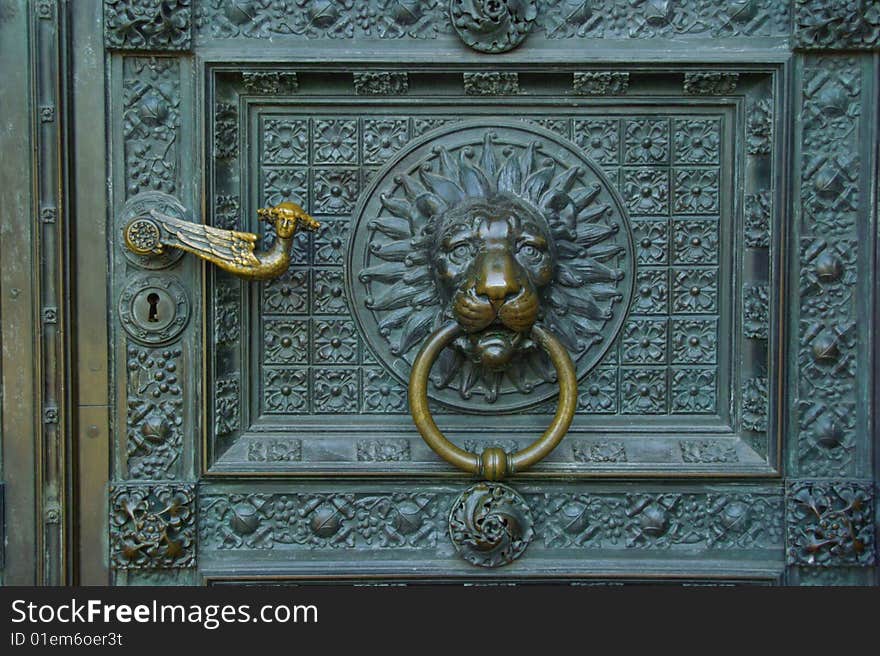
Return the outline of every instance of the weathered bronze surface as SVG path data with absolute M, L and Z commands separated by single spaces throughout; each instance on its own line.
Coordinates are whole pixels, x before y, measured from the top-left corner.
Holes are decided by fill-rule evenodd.
M 278 277 L 286 271 L 290 264 L 295 231 L 300 226 L 313 232 L 321 225 L 296 204 L 286 200 L 273 207 L 257 209 L 260 219 L 272 225 L 275 231 L 276 239 L 268 251 L 254 252 L 259 235 L 250 233 L 221 229 L 180 219 L 153 209 L 147 214 L 136 217 L 129 221 L 124 230 L 125 245 L 137 255 L 162 254 L 167 246 L 192 253 L 224 270 L 242 278 L 254 280 L 265 280 Z
M 550 282 L 554 273 L 555 257 L 550 229 L 542 215 L 514 196 L 501 193 L 486 199 L 481 198 L 466 202 L 444 215 L 434 236 L 433 267 L 441 293 L 449 304 L 453 315 L 466 334 L 455 340 L 455 346 L 463 355 L 491 372 L 500 373 L 506 369 L 517 352 L 532 347 L 527 337 L 540 312 L 539 291 Z
M 538 15 L 537 3 L 532 0 L 450 0 L 449 7 L 452 24 L 456 32 L 465 44 L 478 52 L 493 53 L 502 53 L 513 49 L 522 43 L 531 30 Z
M 532 513 L 522 496 L 506 485 L 498 483 L 482 482 L 468 488 L 453 503 L 449 518 L 449 531 L 452 542 L 461 557 L 468 562 L 479 567 L 494 568 L 509 564 L 522 555 L 535 533 Z
M 752 582 L 818 585 L 876 585 L 877 302 L 878 0 L 751 0 L 747 2 L 403 0 L 323 1 L 4 0 L 0 14 L 0 65 L 4 78 L 0 208 L 1 480 L 7 522 L 0 584 L 174 585 L 229 582 L 610 581 Z M 516 493 L 482 481 L 465 491 L 412 427 L 405 388 L 419 346 L 439 327 L 466 317 L 452 308 L 459 286 L 438 279 L 434 230 L 458 210 L 488 208 L 501 207 L 499 173 L 507 164 L 520 172 L 504 189 L 542 213 L 552 231 L 556 277 L 544 287 L 528 279 L 541 301 L 536 321 L 564 344 L 578 373 L 578 411 L 564 442 L 535 470 L 516 477 Z M 474 349 L 484 329 L 524 343 L 533 336 L 494 319 L 487 328 L 462 331 L 434 363 L 428 393 L 436 422 L 486 469 L 499 469 L 553 418 L 556 377 L 543 349 Z M 166 246 L 164 254 L 138 255 L 123 244 L 128 221 L 160 214 L 269 238 L 242 248 L 258 260 L 275 235 L 256 227 L 256 209 L 292 200 L 323 223 L 318 234 L 298 232 L 287 274 L 253 285 Z M 520 262 L 478 255 L 514 232 L 487 216 L 492 233 L 469 258 L 475 270 L 514 272 Z
M 349 243 L 351 270 L 359 273 L 351 291 L 356 314 L 379 357 L 405 380 L 405 367 L 417 343 L 451 320 L 464 327 L 453 347 L 441 353 L 428 395 L 448 406 L 472 412 L 520 410 L 555 396 L 554 371 L 544 353 L 527 338 L 531 325 L 538 320 L 561 340 L 582 376 L 602 359 L 622 326 L 633 287 L 633 250 L 631 229 L 626 210 L 603 172 L 572 143 L 540 127 L 498 119 L 469 121 L 430 132 L 391 162 L 377 175 L 356 211 L 354 237 Z
M 463 470 L 490 480 L 499 480 L 516 472 L 528 469 L 549 454 L 561 441 L 570 425 L 577 406 L 577 382 L 573 363 L 563 345 L 550 332 L 538 325 L 531 326 L 531 338 L 547 352 L 557 371 L 560 391 L 556 413 L 551 424 L 539 439 L 527 447 L 509 456 L 503 449 L 496 447 L 485 448 L 480 455 L 463 450 L 448 440 L 439 429 L 431 416 L 427 394 L 428 379 L 431 367 L 443 348 L 455 339 L 464 329 L 459 323 L 451 323 L 432 334 L 425 342 L 413 365 L 408 392 L 410 411 L 417 428 L 430 447 L 446 461 Z

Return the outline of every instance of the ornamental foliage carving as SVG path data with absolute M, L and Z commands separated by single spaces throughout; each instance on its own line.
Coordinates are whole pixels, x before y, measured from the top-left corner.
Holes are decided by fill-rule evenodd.
M 758 284 L 745 287 L 743 297 L 743 330 L 744 336 L 754 339 L 767 339 L 769 328 L 769 286 Z
M 413 549 L 434 547 L 445 531 L 442 525 L 442 499 L 435 493 L 408 493 L 356 494 L 207 494 L 201 503 L 200 530 L 205 549 L 263 549 L 406 548 Z
M 527 496 L 537 520 L 535 530 L 547 548 L 664 549 L 739 549 L 743 548 L 780 549 L 783 541 L 782 528 L 779 522 L 783 503 L 779 496 L 760 493 L 718 493 L 690 494 L 672 493 L 647 493 L 637 494 L 603 493 L 590 494 L 568 493 Z
M 601 3 L 590 0 L 522 0 L 492 3 L 481 0 L 477 2 L 455 2 L 460 6 L 468 5 L 468 18 L 487 18 L 488 28 L 473 30 L 473 20 L 459 28 L 475 34 L 473 38 L 488 45 L 510 43 L 507 33 L 516 37 L 534 20 L 533 30 L 550 39 L 591 38 L 705 38 L 751 36 L 789 36 L 791 13 L 789 3 L 775 0 L 751 0 L 719 3 L 707 1 L 684 2 L 629 0 L 611 0 Z M 373 0 L 360 3 L 348 0 L 330 3 L 322 0 L 293 0 L 286 4 L 237 0 L 200 0 L 195 9 L 196 37 L 201 43 L 210 38 L 329 38 L 431 39 L 453 31 L 455 16 L 450 12 L 450 0 Z M 487 32 L 501 34 L 499 39 L 487 36 Z
M 195 563 L 196 527 L 195 515 L 196 509 L 195 487 L 189 484 L 114 484 L 110 489 L 109 507 L 110 511 L 110 564 L 117 569 L 158 569 L 192 567 Z
M 786 490 L 787 553 L 789 564 L 818 566 L 871 565 L 875 564 L 874 511 L 873 486 L 869 483 L 841 481 L 795 481 L 788 484 Z
M 679 442 L 682 460 L 687 463 L 725 463 L 738 461 L 738 455 L 733 444 L 720 440 L 689 440 Z
M 518 72 L 474 72 L 463 74 L 464 89 L 466 94 L 471 95 L 515 95 L 520 93 Z
M 354 75 L 354 88 L 357 95 L 400 95 L 405 94 L 408 90 L 409 85 L 408 74 L 405 72 L 356 72 Z
M 123 126 L 126 193 L 131 196 L 143 191 L 152 190 L 173 193 L 177 190 L 179 161 L 180 97 L 179 64 L 175 58 L 125 58 L 123 65 Z
M 486 482 L 470 486 L 453 504 L 449 520 L 449 535 L 460 556 L 470 563 L 480 567 L 495 568 L 512 562 L 522 555 L 534 535 L 532 514 L 525 500 L 513 489 L 503 484 Z
M 179 378 L 181 374 L 181 349 L 176 347 L 161 349 L 145 348 L 130 344 L 127 350 L 127 394 L 126 449 L 128 476 L 133 479 L 146 479 L 151 480 L 174 479 L 180 475 L 180 461 L 183 445 L 183 411 L 182 390 Z
M 852 476 L 858 445 L 856 386 L 862 367 L 857 352 L 864 328 L 857 321 L 855 302 L 860 246 L 857 224 L 860 208 L 859 182 L 860 160 L 861 69 L 858 60 L 847 56 L 806 57 L 804 70 L 803 103 L 801 110 L 802 139 L 800 268 L 799 277 L 800 304 L 797 402 L 794 420 L 798 431 L 796 463 L 802 476 Z
M 244 71 L 242 75 L 242 80 L 245 91 L 250 94 L 263 95 L 276 95 L 293 93 L 298 91 L 299 86 L 297 73 L 293 72 L 271 71 Z
M 238 111 L 235 105 L 223 102 L 216 105 L 214 116 L 214 156 L 219 159 L 225 159 L 235 157 L 238 151 Z
M 805 49 L 832 50 L 867 49 L 876 49 L 880 44 L 880 4 L 875 0 L 854 0 L 850 2 L 842 3 L 831 0 L 794 0 L 794 42 L 796 46 Z
M 410 448 L 409 441 L 405 439 L 377 439 L 373 440 L 359 440 L 357 444 L 357 461 L 376 462 L 397 462 L 410 460 Z
M 248 442 L 246 458 L 248 462 L 296 462 L 302 460 L 302 442 L 298 439 L 269 438 L 271 439 L 253 439 Z
M 616 95 L 621 95 L 627 92 L 629 85 L 629 73 L 623 72 L 574 72 L 573 77 L 573 89 L 576 94 L 593 96 Z
M 204 551 L 246 550 L 429 549 L 446 545 L 452 528 L 464 550 L 481 563 L 501 563 L 531 540 L 531 549 L 706 549 L 710 550 L 761 549 L 778 551 L 783 548 L 782 494 L 744 490 L 690 493 L 672 492 L 627 493 L 623 491 L 506 493 L 489 491 L 485 487 L 475 495 L 448 488 L 419 492 L 255 493 L 206 491 L 200 501 L 200 549 Z M 621 444 L 603 441 L 579 444 L 596 464 L 626 461 Z M 479 544 L 489 547 L 478 554 L 472 550 Z
M 450 0 L 449 4 L 452 24 L 457 34 L 467 46 L 480 52 L 499 53 L 508 51 L 519 45 L 529 33 L 537 16 L 537 9 L 535 0 Z
M 747 119 L 747 133 L 746 140 L 748 153 L 752 155 L 768 155 L 771 149 L 772 137 L 772 107 L 770 98 L 762 98 L 750 104 Z
M 742 420 L 744 429 L 764 434 L 768 429 L 768 414 L 769 410 L 768 383 L 767 379 L 763 377 L 749 378 L 743 382 L 742 401 L 743 413 Z
M 692 95 L 723 95 L 732 94 L 736 89 L 739 77 L 738 73 L 731 73 L 710 71 L 712 72 L 703 72 L 685 73 L 683 90 L 685 94 Z
M 622 441 L 610 440 L 603 440 L 595 442 L 580 441 L 571 441 L 572 456 L 575 461 L 579 462 L 602 463 L 621 463 L 627 461 L 625 446 Z
M 171 51 L 188 50 L 191 46 L 191 0 L 104 0 L 104 36 L 106 47 L 127 50 L 167 50 Z
M 225 436 L 238 430 L 240 417 L 240 390 L 239 381 L 234 378 L 225 378 L 216 380 L 214 392 L 214 430 L 216 436 Z
M 758 193 L 745 195 L 744 243 L 748 248 L 769 248 L 770 242 L 771 210 L 771 201 L 769 192 L 763 191 Z

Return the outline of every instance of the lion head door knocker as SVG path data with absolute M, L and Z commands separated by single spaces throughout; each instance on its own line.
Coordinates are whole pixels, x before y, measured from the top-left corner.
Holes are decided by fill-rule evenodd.
M 632 293 L 634 272 L 631 232 L 622 201 L 599 169 L 570 142 L 529 122 L 467 121 L 433 131 L 412 143 L 376 174 L 356 209 L 348 259 L 350 292 L 362 333 L 379 360 L 400 379 L 409 381 L 408 396 L 413 421 L 428 445 L 449 464 L 488 480 L 469 489 L 455 503 L 450 518 L 450 532 L 461 555 L 474 564 L 493 567 L 514 560 L 525 548 L 532 533 L 529 509 L 517 492 L 497 481 L 535 465 L 559 444 L 572 422 L 577 405 L 577 381 L 601 360 L 621 328 Z M 475 413 L 518 411 L 558 395 L 557 408 L 551 424 L 538 440 L 512 454 L 492 445 L 475 454 L 454 444 L 438 429 L 429 409 L 429 398 L 450 408 Z

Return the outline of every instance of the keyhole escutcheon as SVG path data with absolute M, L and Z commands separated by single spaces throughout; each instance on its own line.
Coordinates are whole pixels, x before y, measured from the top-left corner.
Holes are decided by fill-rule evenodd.
M 154 293 L 150 293 L 146 299 L 149 305 L 147 317 L 147 322 L 159 322 L 158 309 L 158 305 L 160 298 L 158 294 Z

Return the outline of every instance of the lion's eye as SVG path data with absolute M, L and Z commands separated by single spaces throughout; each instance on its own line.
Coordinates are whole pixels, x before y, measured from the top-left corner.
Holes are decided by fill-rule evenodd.
M 519 245 L 518 251 L 521 255 L 530 260 L 537 260 L 542 257 L 543 253 L 539 248 L 531 244 L 526 244 Z
M 448 253 L 448 257 L 453 261 L 459 263 L 463 261 L 471 255 L 471 248 L 469 244 L 465 243 L 460 243 L 452 248 Z

